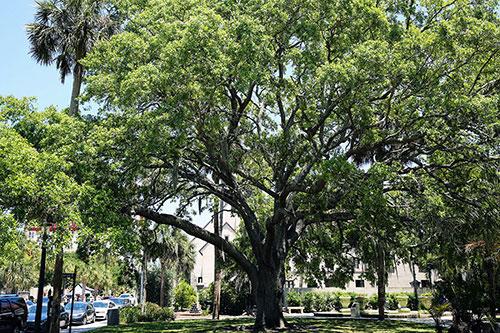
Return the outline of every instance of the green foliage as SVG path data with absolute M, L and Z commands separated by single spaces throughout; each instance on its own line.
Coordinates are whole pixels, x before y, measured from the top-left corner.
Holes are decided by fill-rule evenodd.
M 140 307 L 127 307 L 120 309 L 120 321 L 126 323 L 134 323 L 138 321 L 140 314 L 141 316 L 141 311 Z
M 211 313 L 213 305 L 213 282 L 208 288 L 202 289 L 198 291 L 198 301 L 202 310 L 207 310 L 207 312 Z
M 287 294 L 287 302 L 289 306 L 303 306 L 305 312 L 320 311 L 325 312 L 342 309 L 342 306 L 340 301 L 340 297 L 347 296 L 352 298 L 358 296 L 358 294 L 351 292 L 338 291 L 332 292 L 328 292 L 308 291 L 303 293 L 293 290 Z
M 229 282 L 223 279 L 221 287 L 221 300 L 220 313 L 224 315 L 240 315 L 246 311 L 250 296 L 250 291 L 247 284 L 244 288 L 236 288 L 234 281 Z M 211 283 L 209 287 L 198 292 L 198 300 L 202 309 L 211 313 L 213 309 L 213 283 Z
M 191 286 L 183 279 L 174 289 L 174 307 L 181 309 L 190 308 L 194 304 L 195 304 L 197 299 L 196 297 L 196 293 L 195 289 Z
M 303 304 L 303 300 L 302 293 L 299 292 L 294 290 L 291 290 L 291 291 L 287 293 L 287 304 L 290 306 L 300 306 Z
M 194 234 L 200 233 L 189 222 L 190 202 L 215 196 L 230 203 L 244 220 L 251 252 L 228 250 L 249 273 L 268 268 L 255 265 L 274 255 L 281 266 L 290 252 L 310 282 L 341 286 L 353 271 L 346 254 L 354 245 L 365 262 L 379 262 L 367 268 L 366 278 L 377 280 L 376 268 L 389 266 L 397 253 L 401 259 L 432 256 L 440 274 L 451 286 L 470 271 L 481 277 L 471 287 L 480 290 L 473 299 L 483 299 L 494 310 L 494 292 L 484 292 L 494 285 L 484 283 L 485 267 L 493 263 L 494 274 L 499 262 L 492 250 L 498 238 L 498 164 L 499 94 L 497 73 L 500 66 L 498 11 L 487 1 L 457 1 L 445 6 L 442 1 L 307 1 L 303 3 L 251 0 L 244 3 L 223 1 L 120 1 L 125 13 L 133 13 L 125 22 L 122 33 L 99 45 L 83 63 L 89 70 L 86 97 L 102 102 L 104 120 L 99 134 L 103 159 L 111 165 L 108 179 L 124 207 L 133 207 L 152 218 L 161 219 L 153 213 L 165 200 L 177 199 L 181 208 L 169 219 Z M 308 308 L 328 306 L 328 302 L 306 294 L 304 301 Z M 483 258 L 467 245 L 484 241 Z M 221 179 L 220 187 L 213 184 L 213 174 Z
M 147 282 L 146 289 L 147 301 L 153 303 L 160 305 L 160 296 L 161 274 L 161 267 L 155 267 L 152 269 L 148 269 L 147 274 Z M 165 297 L 164 304 L 169 305 L 172 303 L 172 296 L 173 292 L 172 288 L 174 277 L 172 270 L 166 270 L 165 275 Z
M 143 322 L 153 322 L 162 321 L 173 320 L 173 310 L 171 309 L 166 310 L 165 308 L 162 308 L 158 305 L 153 303 L 147 302 L 146 305 L 145 313 L 144 314 L 140 314 L 138 318 L 138 321 Z
M 120 309 L 120 318 L 121 322 L 127 323 L 144 322 L 154 322 L 169 321 L 174 319 L 174 311 L 170 308 L 162 308 L 157 305 L 153 303 L 147 302 L 145 312 L 143 315 L 141 312 L 141 306 L 131 307 L 127 307 Z

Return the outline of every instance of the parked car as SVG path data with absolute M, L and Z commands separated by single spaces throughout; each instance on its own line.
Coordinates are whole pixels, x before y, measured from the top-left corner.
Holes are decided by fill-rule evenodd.
M 49 332 L 48 310 L 50 314 L 51 309 L 48 309 L 48 304 L 46 303 L 42 305 L 41 316 L 41 332 Z M 26 332 L 35 332 L 35 325 L 36 313 L 37 305 L 35 304 L 29 308 L 27 326 Z M 62 305 L 60 307 L 60 311 L 59 322 L 61 328 L 67 328 L 69 325 L 69 314 Z
M 108 316 L 108 309 L 113 309 L 118 307 L 113 301 L 105 300 L 103 301 L 98 301 L 94 302 L 93 307 L 94 305 L 96 315 L 96 319 L 99 320 L 104 319 L 102 320 L 107 320 Z
M 115 303 L 118 307 L 119 308 L 128 307 L 132 306 L 132 305 L 129 299 L 125 298 L 118 298 L 114 297 L 116 298 L 110 298 L 109 300 Z
M 88 323 L 93 323 L 96 319 L 95 314 L 95 310 L 92 304 L 83 302 L 74 302 L 73 315 L 71 322 L 73 323 L 85 325 Z M 71 314 L 71 303 L 67 303 L 65 307 L 66 311 Z
M 0 295 L 0 332 L 4 333 L 19 332 L 25 330 L 27 324 L 28 314 L 28 309 L 25 302 L 24 298 L 17 295 Z
M 135 295 L 129 294 L 122 294 L 118 297 L 120 298 L 124 298 L 129 299 L 132 306 L 138 305 L 137 304 L 137 302 L 135 297 L 133 296 Z

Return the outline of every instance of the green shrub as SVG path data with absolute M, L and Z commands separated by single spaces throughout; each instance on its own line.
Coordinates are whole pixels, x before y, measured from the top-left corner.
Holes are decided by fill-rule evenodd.
M 169 308 L 163 308 L 163 309 L 156 304 L 148 302 L 147 301 L 144 315 L 142 314 L 140 305 L 133 307 L 127 307 L 120 309 L 120 318 L 121 322 L 129 323 L 142 322 L 149 322 L 166 321 L 173 320 L 174 316 L 174 311 Z
M 237 289 L 233 283 L 223 281 L 221 287 L 221 302 L 220 313 L 227 315 L 241 315 L 246 309 L 248 299 L 250 295 L 250 291 L 249 286 L 244 285 L 241 289 Z M 198 294 L 198 301 L 202 310 L 212 314 L 213 300 L 213 283 L 206 289 L 200 290 Z
M 195 289 L 186 282 L 187 281 L 182 280 L 175 288 L 174 293 L 175 293 L 174 300 L 174 306 L 177 308 L 189 308 L 196 303 L 197 298 Z
M 138 321 L 139 321 L 139 316 L 141 315 L 141 311 L 140 307 L 124 307 L 119 310 L 120 321 L 126 323 L 134 323 Z
M 144 322 L 165 321 L 168 319 L 164 316 L 164 312 L 162 308 L 156 304 L 148 302 L 147 301 L 144 314 L 141 313 L 137 321 Z
M 211 284 L 208 288 L 204 289 L 198 291 L 198 301 L 202 310 L 207 310 L 210 314 L 213 301 L 213 297 L 212 288 L 213 284 Z
M 367 308 L 370 309 L 378 309 L 378 295 L 376 294 L 372 294 L 368 299 L 367 304 Z
M 311 312 L 314 310 L 315 300 L 315 296 L 313 292 L 309 291 L 303 294 L 303 303 L 304 311 L 307 312 Z
M 300 292 L 293 290 L 292 290 L 287 294 L 286 298 L 287 300 L 287 304 L 290 306 L 303 306 L 303 296 Z

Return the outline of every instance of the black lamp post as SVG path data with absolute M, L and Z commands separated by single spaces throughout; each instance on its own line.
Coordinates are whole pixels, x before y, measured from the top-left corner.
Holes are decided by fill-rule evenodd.
M 35 320 L 35 332 L 41 332 L 41 317 L 42 313 L 43 295 L 43 289 L 45 281 L 45 274 L 46 252 L 46 241 L 47 235 L 46 226 L 43 227 L 42 244 L 42 249 L 41 256 L 40 269 L 38 287 L 37 300 Z

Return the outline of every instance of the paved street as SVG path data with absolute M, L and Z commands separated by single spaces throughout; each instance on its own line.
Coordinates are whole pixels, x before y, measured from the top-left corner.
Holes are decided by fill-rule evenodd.
M 95 323 L 84 325 L 76 325 L 72 327 L 72 333 L 78 333 L 83 332 L 90 331 L 94 329 L 102 327 L 107 326 L 107 322 L 105 321 L 96 321 Z M 61 333 L 65 333 L 69 332 L 68 328 L 63 330 L 61 330 Z

